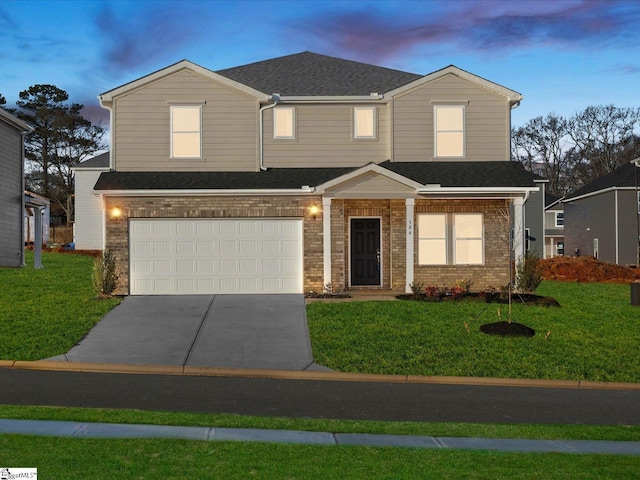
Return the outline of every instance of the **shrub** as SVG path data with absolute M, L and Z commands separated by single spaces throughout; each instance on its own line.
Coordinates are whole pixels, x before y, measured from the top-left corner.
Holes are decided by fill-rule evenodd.
M 115 255 L 109 250 L 105 250 L 101 256 L 95 257 L 93 269 L 93 276 L 92 278 L 94 289 L 99 296 L 103 298 L 110 297 L 117 288 L 119 280 L 119 275 L 117 271 Z
M 521 293 L 533 293 L 543 280 L 543 272 L 540 264 L 540 260 L 537 254 L 533 252 L 526 252 L 524 256 L 516 267 L 516 271 L 515 286 L 517 291 Z
M 409 286 L 414 296 L 418 296 L 424 294 L 423 289 L 424 288 L 422 283 L 417 282 L 413 282 L 409 284 Z

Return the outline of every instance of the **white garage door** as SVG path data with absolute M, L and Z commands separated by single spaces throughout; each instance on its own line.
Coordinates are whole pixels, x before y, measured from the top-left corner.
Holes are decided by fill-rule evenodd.
M 302 221 L 297 219 L 223 219 L 218 220 L 130 219 L 130 291 L 132 295 L 237 293 L 303 293 L 303 274 Z

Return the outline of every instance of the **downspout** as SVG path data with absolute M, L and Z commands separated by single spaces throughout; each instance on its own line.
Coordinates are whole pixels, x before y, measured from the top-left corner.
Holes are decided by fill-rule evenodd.
M 24 167 L 25 156 L 24 151 L 25 140 L 27 133 L 23 131 L 21 134 L 21 173 L 22 181 L 21 196 L 22 200 L 21 205 L 22 205 L 21 212 L 22 221 L 21 226 L 21 240 L 22 238 L 19 254 L 21 258 L 21 266 L 24 267 L 26 266 L 25 257 L 25 252 L 24 247 L 26 239 L 25 238 L 25 194 L 26 184 L 25 180 Z
M 264 136 L 263 128 L 264 124 L 263 117 L 263 112 L 276 106 L 279 100 L 278 94 L 272 94 L 271 99 L 273 103 L 260 108 L 259 113 L 259 166 L 261 171 L 266 171 L 267 169 L 264 165 L 264 141 L 263 134 Z

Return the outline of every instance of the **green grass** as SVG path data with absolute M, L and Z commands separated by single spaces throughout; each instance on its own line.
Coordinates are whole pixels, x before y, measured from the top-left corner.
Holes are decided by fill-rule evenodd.
M 507 438 L 593 440 L 640 441 L 640 426 L 569 425 L 488 424 L 433 422 L 394 422 L 272 417 L 244 416 L 240 415 L 176 412 L 159 412 L 136 410 L 71 408 L 0 405 L 0 418 L 87 422 L 166 425 L 215 427 L 222 428 L 248 428 L 310 431 L 340 433 L 358 433 L 460 437 Z
M 33 252 L 26 251 L 27 268 L 0 268 L 0 340 L 0 359 L 13 360 L 37 360 L 65 353 L 72 347 L 111 309 L 121 301 L 117 298 L 105 300 L 96 299 L 96 295 L 92 288 L 91 277 L 93 258 L 83 255 L 43 252 L 42 259 L 44 268 L 37 270 L 33 269 Z
M 515 302 L 511 319 L 537 330 L 534 338 L 502 338 L 483 334 L 478 330 L 482 324 L 498 321 L 497 310 L 501 309 L 501 320 L 507 320 L 507 306 L 467 301 L 437 303 L 402 301 L 345 302 L 341 303 L 319 302 L 308 305 L 307 311 L 315 362 L 339 371 L 380 374 L 402 374 L 607 381 L 640 382 L 640 363 L 637 358 L 640 345 L 638 330 L 638 307 L 630 306 L 629 287 L 622 285 L 543 282 L 536 293 L 557 298 L 561 308 L 525 306 Z M 470 333 L 464 328 L 467 322 Z
M 412 479 L 418 478 L 465 479 L 635 479 L 640 468 L 640 457 L 595 455 L 527 454 L 468 451 L 432 450 L 335 446 L 321 446 L 144 439 L 120 440 L 60 438 L 5 435 L 0 438 L 0 453 L 9 466 L 36 467 L 41 478 L 65 480 L 88 479 L 96 480 L 117 478 L 138 479 L 176 478 L 241 479 L 251 478 L 270 479 Z

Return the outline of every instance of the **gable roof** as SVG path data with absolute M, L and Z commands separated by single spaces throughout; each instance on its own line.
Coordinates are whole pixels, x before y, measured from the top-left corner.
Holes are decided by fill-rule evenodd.
M 609 173 L 599 177 L 590 183 L 575 191 L 567 195 L 563 201 L 567 202 L 576 198 L 586 196 L 597 193 L 604 190 L 619 188 L 635 188 L 635 184 L 636 166 L 632 163 L 627 163 L 620 166 L 613 171 Z
M 160 79 L 177 72 L 187 69 L 191 71 L 253 96 L 265 102 L 269 98 L 260 92 L 244 84 L 229 79 L 201 66 L 187 60 L 183 60 L 174 64 L 132 81 L 110 90 L 103 93 L 98 96 L 100 102 L 102 106 L 109 106 L 113 100 L 114 97 L 130 91 L 152 82 Z
M 271 190 L 300 190 L 311 193 L 314 187 L 323 188 L 367 171 L 379 173 L 414 187 L 424 186 L 434 191 L 447 188 L 466 189 L 470 192 L 483 189 L 526 189 L 533 190 L 537 189 L 531 177 L 518 162 L 493 161 L 479 162 L 402 162 L 394 163 L 387 161 L 380 164 L 371 164 L 356 168 L 276 168 L 258 172 L 105 172 L 101 174 L 93 190 L 118 192 L 158 190 L 171 191 L 185 191 L 212 190 L 229 191 L 248 190 L 267 193 Z
M 410 83 L 400 86 L 394 90 L 386 92 L 388 96 L 395 96 L 404 93 L 409 90 L 424 84 L 438 79 L 447 75 L 454 75 L 464 80 L 503 96 L 507 98 L 511 105 L 517 106 L 521 101 L 524 98 L 522 94 L 501 85 L 478 76 L 453 65 L 448 66 L 419 78 Z
M 88 159 L 80 163 L 73 168 L 74 170 L 79 169 L 102 169 L 110 167 L 110 152 L 106 152 Z
M 28 124 L 1 108 L 0 109 L 0 120 L 10 125 L 14 128 L 23 133 L 28 133 L 33 132 L 34 128 Z
M 373 93 L 384 93 L 421 78 L 421 75 L 333 57 L 306 51 L 300 53 L 257 62 L 242 66 L 216 71 L 221 75 L 267 94 L 277 93 L 283 96 L 352 96 L 369 95 Z

